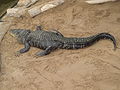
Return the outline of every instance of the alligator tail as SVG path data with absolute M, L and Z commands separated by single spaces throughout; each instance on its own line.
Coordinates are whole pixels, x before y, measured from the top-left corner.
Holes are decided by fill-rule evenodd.
M 66 41 L 63 46 L 64 49 L 78 49 L 90 46 L 94 44 L 96 42 L 102 39 L 109 39 L 113 42 L 114 46 L 114 50 L 116 50 L 117 46 L 116 45 L 116 41 L 114 37 L 115 36 L 110 35 L 112 34 L 106 33 L 102 33 L 92 36 L 84 38 L 67 38 Z
M 109 39 L 113 42 L 114 48 L 115 51 L 117 47 L 116 45 L 116 41 L 113 35 L 112 35 L 108 33 L 101 33 L 97 35 L 96 34 L 95 41 L 97 41 L 101 39 Z

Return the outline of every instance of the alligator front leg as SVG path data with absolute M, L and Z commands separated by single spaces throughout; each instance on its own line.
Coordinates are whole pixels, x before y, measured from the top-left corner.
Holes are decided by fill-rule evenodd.
M 24 48 L 21 49 L 15 53 L 15 56 L 20 56 L 20 54 L 24 53 L 28 51 L 29 51 L 30 47 L 29 43 L 26 42 L 24 45 Z

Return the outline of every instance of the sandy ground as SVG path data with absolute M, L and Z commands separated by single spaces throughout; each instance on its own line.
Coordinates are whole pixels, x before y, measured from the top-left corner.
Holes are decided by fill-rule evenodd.
M 33 48 L 28 52 L 18 57 L 15 56 L 15 52 L 22 48 L 24 46 L 19 44 L 16 40 L 7 33 L 1 45 L 1 53 L 2 65 L 0 81 L 0 90 L 120 90 L 120 48 L 114 51 L 112 42 L 108 40 L 102 40 L 92 46 L 88 48 L 76 50 L 57 50 L 53 52 L 49 55 L 43 57 L 35 58 L 34 54 L 41 49 Z M 35 30 L 35 25 L 42 25 L 44 29 L 48 30 L 53 29 L 58 29 L 63 35 L 68 36 L 75 37 L 73 36 L 80 37 L 84 37 L 96 34 L 102 32 L 107 32 L 115 36 L 117 43 L 118 47 L 120 47 L 120 2 L 109 3 L 98 5 L 89 5 L 83 2 L 83 0 L 66 0 L 65 4 L 62 5 L 50 10 L 45 12 L 38 16 L 34 18 L 30 18 L 28 15 L 22 18 L 17 19 L 13 18 L 13 23 L 9 29 L 17 28 L 30 29 Z

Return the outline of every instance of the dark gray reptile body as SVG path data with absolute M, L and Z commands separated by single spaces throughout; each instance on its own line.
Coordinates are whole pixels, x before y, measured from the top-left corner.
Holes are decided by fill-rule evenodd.
M 36 31 L 24 30 L 20 29 L 22 30 L 16 29 L 17 30 L 12 30 L 13 33 L 13 31 L 15 32 L 19 32 L 18 37 L 18 39 L 17 40 L 22 43 L 23 43 L 25 47 L 18 52 L 22 53 L 27 52 L 30 48 L 30 46 L 36 47 L 44 50 L 45 51 L 36 53 L 36 55 L 41 56 L 47 55 L 48 54 L 52 51 L 59 48 L 64 49 L 78 49 L 82 48 L 87 47 L 95 43 L 95 42 L 100 40 L 101 39 L 109 39 L 113 41 L 114 47 L 115 49 L 116 47 L 116 42 L 115 38 L 111 35 L 107 33 L 102 33 L 92 36 L 83 38 L 69 37 L 64 37 L 60 32 L 56 31 L 45 31 L 38 28 L 37 29 Z

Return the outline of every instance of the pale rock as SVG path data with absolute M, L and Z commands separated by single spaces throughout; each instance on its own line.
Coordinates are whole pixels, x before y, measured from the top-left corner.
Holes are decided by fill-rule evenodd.
M 48 2 L 48 4 L 52 4 L 59 5 L 65 2 L 63 1 L 65 0 L 55 0 Z
M 88 1 L 84 1 L 90 4 L 98 4 L 107 2 L 114 1 L 118 1 L 116 0 L 86 0 Z
M 39 0 L 19 0 L 19 1 L 17 5 L 17 6 L 21 7 L 22 6 L 28 7 L 32 5 L 38 1 Z
M 43 12 L 51 8 L 56 7 L 56 5 L 52 4 L 47 4 L 45 5 L 41 8 L 41 12 Z
M 39 14 L 40 12 L 41 14 L 41 7 L 37 6 L 29 10 L 28 11 L 29 15 L 32 17 L 33 17 Z
M 26 9 L 21 7 L 17 8 L 13 8 L 7 9 L 7 16 L 19 17 L 25 14 Z
M 54 0 L 49 2 L 45 4 L 44 4 L 34 7 L 29 10 L 28 9 L 28 13 L 29 13 L 31 17 L 33 17 L 41 13 L 42 12 L 46 11 L 47 10 L 55 7 L 62 4 L 63 2 L 64 4 L 64 0 Z

